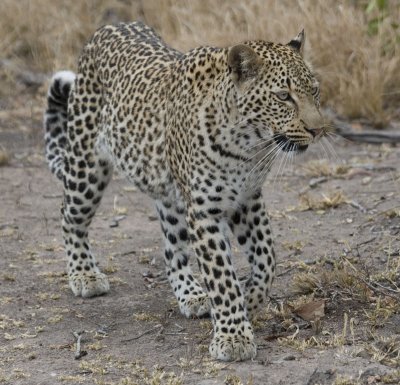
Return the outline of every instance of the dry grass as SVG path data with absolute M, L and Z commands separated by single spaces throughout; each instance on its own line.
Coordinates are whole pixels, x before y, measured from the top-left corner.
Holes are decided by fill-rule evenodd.
M 399 384 L 400 382 L 400 370 L 393 372 L 386 375 L 382 376 L 381 381 L 382 383 L 387 384 Z
M 246 383 L 243 382 L 241 378 L 235 375 L 229 374 L 231 375 L 226 376 L 224 380 L 224 385 L 253 385 L 253 382 L 252 377 L 250 374 L 250 379 L 248 379 Z
M 365 343 L 365 351 L 369 353 L 372 359 L 385 365 L 390 366 L 397 368 L 400 366 L 400 339 L 398 336 L 392 335 L 385 337 L 372 335 L 372 343 Z
M 337 165 L 333 164 L 327 160 L 311 160 L 301 166 L 306 176 L 315 178 L 324 177 L 341 177 L 349 171 L 350 167 L 346 165 L 342 164 Z
M 322 297 L 329 297 L 338 295 L 368 303 L 376 303 L 375 313 L 371 314 L 368 318 L 387 318 L 400 309 L 397 299 L 400 293 L 400 289 L 395 282 L 398 280 L 400 265 L 400 258 L 394 258 L 387 263 L 386 269 L 375 273 L 370 268 L 357 260 L 353 261 L 346 257 L 342 256 L 339 260 L 323 260 L 315 265 L 309 266 L 301 266 L 306 270 L 295 274 L 292 280 L 292 285 L 295 292 L 301 294 L 308 294 L 312 293 L 317 294 Z M 381 295 L 383 299 L 381 303 Z
M 335 380 L 334 384 L 332 385 L 361 385 L 361 383 L 357 380 L 355 380 L 346 376 L 338 376 Z
M 323 194 L 319 196 L 313 195 L 309 193 L 302 194 L 300 197 L 300 204 L 297 210 L 304 211 L 311 210 L 320 211 L 321 213 L 325 210 L 332 208 L 336 208 L 341 205 L 347 203 L 348 201 L 343 192 L 339 190 L 340 191 L 331 191 L 326 194 Z
M 398 273 L 397 263 L 391 263 L 383 277 L 376 275 L 369 271 L 367 267 L 361 264 L 357 264 L 344 257 L 336 261 L 324 261 L 320 264 L 306 267 L 307 272 L 296 273 L 292 280 L 292 289 L 299 294 L 304 294 L 292 300 L 287 300 L 278 307 L 270 306 L 268 318 L 258 322 L 279 323 L 279 330 L 285 331 L 278 339 L 279 343 L 300 351 L 312 348 L 324 350 L 330 348 L 353 347 L 349 350 L 353 356 L 361 355 L 387 366 L 397 368 L 400 364 L 400 340 L 397 334 L 388 333 L 384 331 L 384 327 L 392 322 L 394 315 L 399 313 L 400 309 L 398 300 L 399 291 L 397 285 L 395 290 L 389 286 L 388 278 Z M 344 312 L 343 321 L 338 318 L 336 322 L 338 326 L 332 328 L 332 324 L 325 324 L 325 313 L 322 303 L 328 303 L 327 316 L 331 317 Z M 382 383 L 398 383 L 398 372 L 382 380 Z M 313 332 L 308 332 L 296 316 L 300 316 L 304 320 L 308 320 Z M 348 378 L 349 382 L 340 382 L 338 377 L 336 384 L 354 384 Z M 385 286 L 380 285 L 381 280 L 385 282 Z M 320 306 L 317 313 L 315 313 L 316 306 Z M 304 311 L 309 313 L 305 318 Z M 318 301 L 317 297 L 325 299 Z
M 324 102 L 349 117 L 366 117 L 377 125 L 385 125 L 400 96 L 400 78 L 399 31 L 395 24 L 400 18 L 400 6 L 397 0 L 389 0 L 378 29 L 371 29 L 372 20 L 380 14 L 377 10 L 367 13 L 365 9 L 367 4 L 375 0 L 341 1 L 332 0 L 316 2 L 312 0 L 273 0 L 268 2 L 268 6 L 261 0 L 244 1 L 182 0 L 84 0 L 77 2 L 66 2 L 62 0 L 2 0 L 0 7 L 0 49 L 3 57 L 21 68 L 49 72 L 66 67 L 74 69 L 79 51 L 95 29 L 104 24 L 132 20 L 143 20 L 156 29 L 168 43 L 182 50 L 186 50 L 197 45 L 228 45 L 248 39 L 260 39 L 285 42 L 304 27 L 307 35 L 310 57 L 321 77 Z M 0 80 L 10 85 L 14 75 L 9 70 L 10 66 L 0 65 Z
M 156 366 L 150 369 L 147 368 L 138 361 L 129 362 L 120 360 L 112 356 L 102 357 L 98 356 L 98 359 L 86 360 L 81 361 L 79 366 L 82 371 L 86 373 L 90 373 L 96 384 L 123 385 L 135 385 L 139 384 L 148 385 L 183 385 L 182 375 L 178 376 L 172 372 L 164 370 Z M 115 371 L 115 368 L 119 370 L 123 369 L 129 374 L 122 378 L 117 382 L 106 380 L 106 376 L 111 372 Z M 64 382 L 73 383 L 79 382 L 79 378 L 66 376 L 68 377 L 60 377 L 59 379 Z

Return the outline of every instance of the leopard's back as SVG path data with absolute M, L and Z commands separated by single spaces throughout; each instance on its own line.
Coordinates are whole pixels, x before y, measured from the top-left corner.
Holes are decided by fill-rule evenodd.
M 183 55 L 180 52 L 168 46 L 156 33 L 153 29 L 140 22 L 135 22 L 131 23 L 122 23 L 115 25 L 104 26 L 98 30 L 87 44 L 81 57 L 84 62 L 86 56 L 90 56 L 97 71 L 101 85 L 115 94 L 119 91 L 114 88 L 116 84 L 128 79 L 135 86 L 141 80 L 156 78 L 153 74 L 154 71 L 160 70 L 166 66 L 171 62 Z

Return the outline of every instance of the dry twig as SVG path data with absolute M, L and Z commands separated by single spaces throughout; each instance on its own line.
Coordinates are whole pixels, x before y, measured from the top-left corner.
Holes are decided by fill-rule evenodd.
M 134 337 L 133 337 L 126 339 L 120 341 L 123 342 L 128 342 L 139 339 L 144 336 L 148 334 L 152 333 L 158 330 L 163 326 L 160 324 L 159 324 L 155 327 L 144 332 Z
M 384 286 L 375 281 L 368 280 L 360 275 L 358 270 L 355 267 L 347 258 L 343 257 L 342 256 L 343 259 L 354 272 L 359 273 L 355 275 L 354 274 L 354 278 L 360 281 L 366 285 L 368 287 L 375 293 L 379 294 L 393 298 L 398 301 L 400 300 L 400 292 Z M 395 293 L 397 294 L 392 294 Z
M 78 332 L 72 332 L 73 336 L 75 337 L 76 343 L 76 349 L 74 357 L 77 360 L 87 355 L 87 351 L 81 350 L 81 339 L 85 331 L 80 331 Z

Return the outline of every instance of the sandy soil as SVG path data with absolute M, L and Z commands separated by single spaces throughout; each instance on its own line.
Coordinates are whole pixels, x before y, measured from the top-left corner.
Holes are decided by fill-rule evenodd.
M 265 196 L 272 218 L 279 260 L 278 273 L 272 292 L 273 300 L 255 326 L 259 350 L 255 361 L 240 363 L 219 363 L 209 359 L 208 351 L 211 329 L 210 321 L 202 319 L 186 320 L 179 314 L 173 295 L 165 278 L 162 259 L 162 239 L 152 202 L 117 176 L 110 185 L 91 229 L 92 244 L 101 267 L 109 276 L 112 288 L 108 295 L 91 299 L 74 298 L 68 287 L 59 217 L 61 186 L 47 169 L 42 154 L 40 116 L 37 108 L 33 110 L 32 118 L 23 119 L 30 106 L 12 116 L 0 115 L 0 142 L 11 158 L 0 169 L 0 384 L 200 384 L 233 384 L 308 385 L 341 383 L 341 378 L 354 380 L 348 384 L 400 383 L 394 368 L 399 364 L 400 315 L 395 291 L 399 284 L 399 247 L 400 215 L 398 207 L 400 147 L 355 145 L 341 140 L 334 144 L 338 159 L 315 163 L 325 153 L 319 147 L 297 159 L 293 168 L 284 170 L 283 175 L 275 181 L 274 172 L 265 187 Z M 322 319 L 312 318 L 313 327 L 289 309 L 288 304 L 306 303 L 321 298 L 326 298 Z M 299 277 L 307 274 L 321 279 L 306 297 L 297 291 Z M 336 268 L 353 278 L 353 282 L 330 281 L 324 282 L 324 271 L 333 274 Z M 88 353 L 78 360 L 74 359 L 76 346 L 73 332 L 85 331 L 82 337 L 82 349 Z M 235 251 L 235 261 L 240 276 L 246 276 L 247 268 L 244 259 Z M 377 282 L 393 291 L 366 285 L 369 278 L 385 275 Z M 385 346 L 382 337 L 394 344 L 392 350 Z

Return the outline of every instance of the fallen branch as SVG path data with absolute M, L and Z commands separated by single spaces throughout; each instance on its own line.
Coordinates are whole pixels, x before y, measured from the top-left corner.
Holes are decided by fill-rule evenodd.
M 346 126 L 342 124 L 336 126 L 335 133 L 349 140 L 359 142 L 375 144 L 388 143 L 400 143 L 400 134 L 393 132 L 387 132 L 367 131 L 357 132 Z

